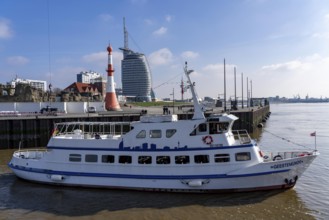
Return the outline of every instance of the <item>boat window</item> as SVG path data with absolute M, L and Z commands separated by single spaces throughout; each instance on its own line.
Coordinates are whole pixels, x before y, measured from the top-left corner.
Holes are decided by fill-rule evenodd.
M 126 164 L 130 164 L 132 161 L 132 157 L 127 155 L 123 155 L 119 156 L 119 163 Z
M 215 122 L 217 123 L 209 123 L 210 130 L 210 134 L 213 134 L 225 132 L 228 130 L 229 124 L 228 122 L 219 122 L 221 123 Z
M 220 122 L 222 123 L 218 123 L 217 128 L 217 129 L 219 132 L 223 132 L 228 130 L 229 124 L 228 122 Z
M 197 163 L 209 163 L 209 155 L 195 155 L 194 158 L 194 162 Z
M 150 138 L 161 138 L 161 130 L 150 130 Z
M 239 152 L 241 153 L 236 153 L 235 158 L 236 156 L 236 161 L 244 161 L 251 160 L 251 156 L 250 152 Z
M 115 159 L 114 155 L 102 155 L 102 163 L 114 163 L 115 160 L 114 157 Z
M 156 159 L 156 163 L 159 164 L 170 164 L 170 156 L 157 156 Z
M 229 162 L 230 160 L 230 155 L 228 154 L 215 154 L 214 157 L 214 159 L 216 163 Z
M 188 155 L 182 155 L 178 156 L 175 156 L 175 163 L 178 164 L 186 164 L 190 163 L 190 159 Z
M 146 131 L 144 130 L 140 131 L 136 136 L 136 138 L 145 138 L 146 136 Z
M 70 154 L 69 157 L 69 161 L 72 162 L 81 162 L 81 155 L 79 154 Z
M 196 134 L 196 129 L 194 129 L 190 134 L 190 136 L 195 136 Z
M 166 132 L 166 137 L 169 138 L 173 136 L 176 132 L 178 130 L 174 129 L 167 129 Z
M 86 154 L 85 157 L 85 162 L 97 162 L 98 160 L 98 156 L 93 154 Z
M 203 123 L 199 125 L 199 132 L 206 132 L 207 130 L 207 124 Z
M 152 157 L 150 156 L 139 156 L 138 159 L 138 163 L 141 164 L 151 164 L 152 162 Z

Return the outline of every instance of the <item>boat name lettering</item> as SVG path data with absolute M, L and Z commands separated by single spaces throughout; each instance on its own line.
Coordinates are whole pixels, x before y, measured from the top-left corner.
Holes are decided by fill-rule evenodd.
M 301 160 L 296 161 L 287 163 L 278 164 L 271 166 L 272 169 L 276 169 L 288 167 L 297 165 L 303 163 L 303 161 Z

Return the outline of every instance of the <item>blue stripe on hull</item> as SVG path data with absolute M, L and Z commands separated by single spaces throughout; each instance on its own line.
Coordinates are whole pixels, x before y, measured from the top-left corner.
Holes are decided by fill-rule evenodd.
M 143 175 L 123 174 L 119 174 L 99 173 L 77 172 L 56 171 L 44 169 L 30 168 L 28 168 L 20 166 L 14 166 L 10 164 L 8 164 L 9 167 L 13 169 L 29 172 L 38 173 L 42 173 L 50 175 L 53 175 L 76 176 L 101 177 L 116 178 L 142 179 L 175 179 L 179 180 L 186 179 L 212 179 L 227 178 L 231 178 L 248 177 L 255 176 L 268 175 L 278 173 L 290 172 L 290 169 L 281 170 L 268 172 L 255 173 L 235 175 L 220 174 L 198 175 Z

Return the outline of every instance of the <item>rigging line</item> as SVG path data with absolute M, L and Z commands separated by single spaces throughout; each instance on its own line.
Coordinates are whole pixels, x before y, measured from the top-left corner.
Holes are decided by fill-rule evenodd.
M 136 46 L 139 50 L 140 51 L 144 54 L 145 54 L 138 44 L 137 43 L 129 32 L 128 31 L 128 35 Z
M 49 0 L 47 2 L 47 9 L 48 21 L 47 19 L 48 23 L 48 58 L 49 66 L 50 84 L 48 85 L 51 85 L 52 80 L 51 65 L 51 53 L 50 38 L 50 13 L 49 4 Z
M 304 145 L 302 145 L 298 143 L 292 141 L 286 138 L 280 136 L 268 131 L 269 130 L 267 130 L 263 128 L 262 130 L 280 139 L 288 142 L 297 146 L 304 147 L 302 148 L 313 149 L 309 147 L 308 147 Z
M 154 89 L 156 89 L 162 86 L 163 85 L 164 85 L 171 81 L 175 79 L 179 76 L 181 76 L 181 73 L 178 74 L 174 76 L 174 77 L 163 83 L 162 83 L 159 85 L 153 88 Z

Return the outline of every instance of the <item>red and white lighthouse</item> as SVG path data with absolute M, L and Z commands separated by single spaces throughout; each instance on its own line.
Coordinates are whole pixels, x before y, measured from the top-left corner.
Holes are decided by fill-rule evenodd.
M 107 111 L 120 111 L 121 109 L 116 96 L 114 84 L 114 70 L 112 58 L 112 48 L 110 44 L 107 48 L 108 54 L 108 63 L 107 74 L 108 72 L 107 85 L 105 101 L 105 107 Z

